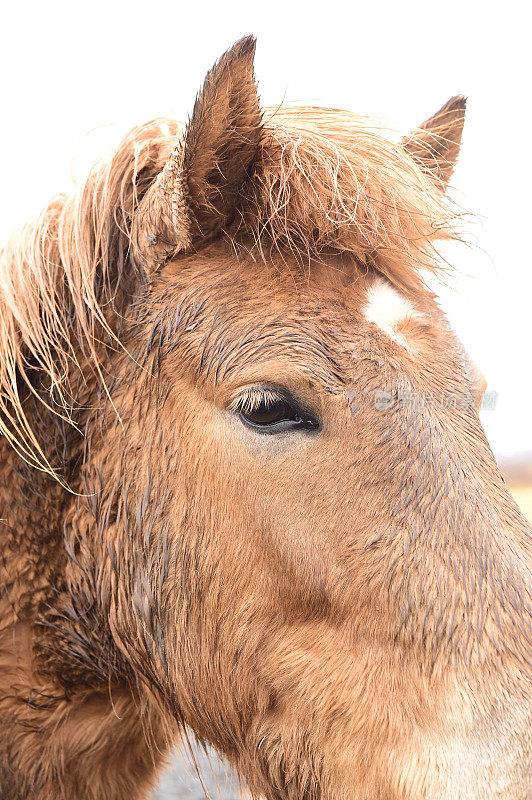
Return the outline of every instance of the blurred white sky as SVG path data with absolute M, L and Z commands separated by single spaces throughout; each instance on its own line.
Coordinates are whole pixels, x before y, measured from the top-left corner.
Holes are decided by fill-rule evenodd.
M 383 117 L 407 130 L 432 114 L 453 94 L 464 93 L 470 100 L 461 159 L 453 181 L 459 202 L 482 217 L 476 227 L 476 249 L 454 248 L 451 255 L 457 268 L 451 287 L 441 291 L 442 302 L 457 331 L 498 395 L 496 410 L 483 412 L 483 420 L 493 448 L 499 453 L 532 449 L 531 288 L 532 247 L 528 240 L 532 217 L 530 152 L 532 76 L 529 10 L 524 2 L 390 2 L 262 2 L 181 2 L 93 0 L 89 2 L 22 2 L 3 5 L 0 56 L 2 87 L 0 241 L 44 204 L 53 193 L 70 187 L 72 174 L 83 172 L 85 165 L 117 142 L 130 126 L 160 115 L 186 118 L 205 73 L 217 57 L 241 35 L 254 32 L 258 38 L 256 69 L 263 104 L 305 100 Z

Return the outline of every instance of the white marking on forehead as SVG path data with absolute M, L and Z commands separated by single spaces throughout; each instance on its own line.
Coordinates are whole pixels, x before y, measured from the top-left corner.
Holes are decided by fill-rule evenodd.
M 365 318 L 386 333 L 390 338 L 403 347 L 410 351 L 410 346 L 405 336 L 396 330 L 400 322 L 410 319 L 421 319 L 420 313 L 415 310 L 411 303 L 390 285 L 381 279 L 377 279 L 368 291 L 368 302 L 364 310 Z

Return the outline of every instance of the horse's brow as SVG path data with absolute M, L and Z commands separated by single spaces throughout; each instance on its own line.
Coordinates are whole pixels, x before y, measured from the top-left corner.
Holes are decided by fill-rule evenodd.
M 150 328 L 147 347 L 151 350 L 154 346 L 161 347 L 168 352 L 178 353 L 182 350 L 194 355 L 194 366 L 198 378 L 210 379 L 217 383 L 229 378 L 243 368 L 256 364 L 265 363 L 278 357 L 289 358 L 297 369 L 306 373 L 318 383 L 331 388 L 341 388 L 346 382 L 333 339 L 315 324 L 297 316 L 292 319 L 283 314 L 273 315 L 258 320 L 251 318 L 243 324 L 241 315 L 234 313 L 232 308 L 219 308 L 213 313 L 195 297 L 189 297 L 172 309 L 168 308 L 154 319 Z
M 332 348 L 327 346 L 326 342 L 306 326 L 295 321 L 275 320 L 249 325 L 242 329 L 231 330 L 227 325 L 214 325 L 202 339 L 199 371 L 205 378 L 212 377 L 216 383 L 229 378 L 244 367 L 267 362 L 280 357 L 290 359 L 296 369 L 306 373 L 319 384 L 330 386 L 343 385 L 345 381 L 340 366 Z

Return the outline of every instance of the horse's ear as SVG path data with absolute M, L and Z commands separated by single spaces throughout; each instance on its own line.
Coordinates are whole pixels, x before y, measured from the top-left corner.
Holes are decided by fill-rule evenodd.
M 141 204 L 134 233 L 137 247 L 148 264 L 160 264 L 179 251 L 213 235 L 230 222 L 235 213 L 241 189 L 251 167 L 258 148 L 262 132 L 262 121 L 253 66 L 255 39 L 249 36 L 240 40 L 220 58 L 207 75 L 202 89 L 197 97 L 192 114 L 184 135 Z
M 436 180 L 440 186 L 446 187 L 454 170 L 459 154 L 465 117 L 466 103 L 466 98 L 462 96 L 455 96 L 450 99 L 439 111 L 427 120 L 416 130 L 403 140 L 403 146 L 414 158 L 423 171 Z

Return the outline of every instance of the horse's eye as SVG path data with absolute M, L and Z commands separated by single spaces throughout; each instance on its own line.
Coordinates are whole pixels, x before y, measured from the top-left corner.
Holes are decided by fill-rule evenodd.
M 319 429 L 319 423 L 307 412 L 302 409 L 296 402 L 285 396 L 272 390 L 252 390 L 240 397 L 236 405 L 236 409 L 242 421 L 249 427 L 263 433 L 277 433 L 296 429 L 313 430 Z
M 246 419 L 256 425 L 271 425 L 284 421 L 301 422 L 299 415 L 281 396 L 273 399 L 268 398 L 264 398 L 260 400 L 255 408 L 246 412 L 241 412 Z

